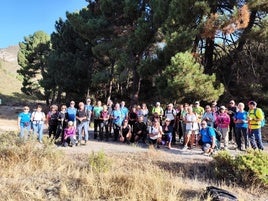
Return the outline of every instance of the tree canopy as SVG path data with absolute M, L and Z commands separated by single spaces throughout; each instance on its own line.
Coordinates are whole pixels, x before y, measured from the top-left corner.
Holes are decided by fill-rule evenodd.
M 67 20 L 59 19 L 56 23 L 54 33 L 45 40 L 36 40 L 37 32 L 29 37 L 25 37 L 25 41 L 20 44 L 19 63 L 22 67 L 19 72 L 24 78 L 22 91 L 31 94 L 39 92 L 49 101 L 61 102 L 67 99 L 76 99 L 83 100 L 88 96 L 93 96 L 97 99 L 106 99 L 110 98 L 115 100 L 124 99 L 133 104 L 143 101 L 151 101 L 155 99 L 169 101 L 186 101 L 203 100 L 208 102 L 214 100 L 235 98 L 241 101 L 253 98 L 262 101 L 260 97 L 267 97 L 267 82 L 265 78 L 267 73 L 267 13 L 268 3 L 262 0 L 254 1 L 222 1 L 210 0 L 204 1 L 184 0 L 155 0 L 151 1 L 131 0 L 88 0 L 88 6 L 75 13 L 66 13 Z M 36 75 L 41 75 L 40 79 L 36 79 Z M 42 49 L 35 47 L 40 44 Z

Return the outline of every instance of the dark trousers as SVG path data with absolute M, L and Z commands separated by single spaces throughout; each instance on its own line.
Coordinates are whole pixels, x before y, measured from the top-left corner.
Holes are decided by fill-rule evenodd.
M 118 124 L 113 124 L 114 134 L 114 141 L 117 141 L 119 136 L 120 126 L 116 125 Z
M 57 125 L 49 125 L 49 132 L 48 130 L 49 138 L 52 136 L 52 133 L 54 138 L 57 134 Z
M 231 122 L 229 126 L 229 141 L 232 141 L 233 140 L 233 136 L 236 137 L 236 132 L 235 123 L 233 122 Z
M 236 137 L 235 135 L 236 139 L 236 142 L 238 149 L 241 149 L 242 143 L 242 135 L 245 143 L 245 146 L 246 150 L 249 146 L 249 141 L 248 137 L 247 128 L 236 128 L 236 133 L 235 131 Z
M 98 130 L 100 133 L 101 127 L 101 120 L 97 119 L 94 119 L 94 139 L 97 139 L 98 135 Z

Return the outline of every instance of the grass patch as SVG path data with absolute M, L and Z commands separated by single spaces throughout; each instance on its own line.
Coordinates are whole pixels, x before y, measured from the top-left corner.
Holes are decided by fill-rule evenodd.
M 60 151 L 51 143 L 44 139 L 44 144 L 38 144 L 34 138 L 23 141 L 19 140 L 16 133 L 9 132 L 0 135 L 0 173 L 1 177 L 0 188 L 1 200 L 97 200 L 148 201 L 166 201 L 189 200 L 194 201 L 200 200 L 200 196 L 207 185 L 213 184 L 219 186 L 218 184 L 211 176 L 211 172 L 213 168 L 209 162 L 205 163 L 190 161 L 185 164 L 175 160 L 171 161 L 166 161 L 163 154 L 154 149 L 144 153 L 119 153 L 109 154 L 102 151 L 98 152 L 92 152 L 88 154 L 74 154 L 68 155 Z M 252 187 L 249 192 L 238 186 L 231 185 L 227 186 L 223 181 L 220 186 L 228 190 L 235 192 L 239 195 L 239 200 L 252 200 L 257 199 L 251 195 L 257 193 L 257 189 Z M 73 149 L 75 152 L 75 147 L 69 147 L 68 149 Z

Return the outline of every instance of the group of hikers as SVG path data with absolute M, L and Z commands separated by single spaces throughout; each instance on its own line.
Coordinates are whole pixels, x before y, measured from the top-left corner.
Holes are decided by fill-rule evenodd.
M 94 106 L 89 98 L 84 102 L 79 102 L 76 109 L 74 101 L 71 101 L 68 107 L 64 104 L 59 107 L 56 105 L 51 105 L 49 111 L 45 114 L 42 110 L 42 106 L 38 105 L 34 111 L 30 113 L 30 108 L 26 105 L 18 116 L 18 126 L 20 130 L 20 138 L 24 138 L 28 136 L 31 130 L 36 134 L 40 143 L 42 143 L 44 125 L 48 125 L 48 137 L 60 144 L 64 146 L 71 146 L 83 144 L 87 144 L 89 137 L 89 129 L 90 125 L 94 124 L 94 139 L 101 141 L 106 140 L 118 141 L 129 144 L 132 143 L 147 143 L 156 147 L 165 146 L 169 149 L 178 142 L 183 145 L 182 151 L 190 149 L 194 146 L 201 146 L 205 154 L 210 154 L 219 149 L 228 149 L 229 143 L 236 144 L 237 150 L 244 150 L 250 148 L 263 150 L 262 135 L 261 130 L 264 120 L 264 114 L 261 108 L 257 107 L 256 101 L 248 101 L 248 111 L 245 110 L 245 104 L 241 102 L 236 105 L 234 100 L 231 100 L 227 106 L 217 106 L 216 100 L 202 108 L 198 100 L 192 104 L 179 104 L 175 107 L 172 103 L 167 104 L 165 108 L 158 101 L 150 111 L 145 103 L 127 108 L 124 101 L 115 104 L 109 99 L 105 105 L 99 99 Z

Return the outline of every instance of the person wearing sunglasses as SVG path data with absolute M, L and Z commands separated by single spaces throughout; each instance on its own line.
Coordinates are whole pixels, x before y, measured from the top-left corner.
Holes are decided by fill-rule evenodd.
M 205 155 L 209 155 L 213 153 L 213 152 L 216 148 L 216 134 L 213 128 L 207 125 L 207 122 L 204 120 L 202 120 L 201 123 L 201 128 L 199 138 L 199 145 L 201 145 Z
M 29 108 L 30 107 L 26 106 L 23 108 L 23 112 L 19 113 L 18 118 L 18 122 L 19 134 L 20 132 L 19 137 L 23 139 L 25 136 L 25 132 L 29 133 L 28 134 L 28 136 L 31 130 L 31 113 L 29 112 Z

